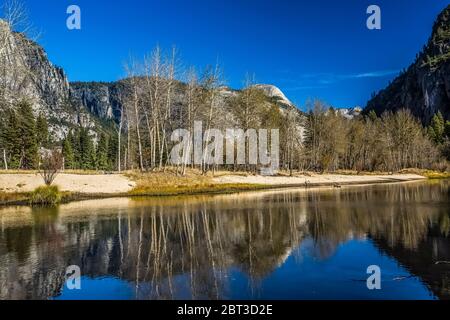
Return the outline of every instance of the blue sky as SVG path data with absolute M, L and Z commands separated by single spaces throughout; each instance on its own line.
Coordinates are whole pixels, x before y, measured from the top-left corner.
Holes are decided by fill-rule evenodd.
M 364 106 L 371 93 L 385 87 L 396 74 L 411 63 L 428 39 L 433 22 L 440 11 L 448 4 L 448 0 L 344 0 L 340 1 L 324 0 L 305 1 L 301 0 L 139 0 L 114 1 L 109 0 L 24 0 L 34 24 L 42 33 L 39 42 L 46 50 L 52 62 L 64 68 L 70 81 L 112 81 L 124 77 L 123 64 L 132 55 L 139 58 L 153 49 L 156 43 L 169 50 L 174 44 L 178 47 L 184 66 L 193 65 L 200 69 L 218 60 L 223 67 L 226 83 L 233 88 L 240 88 L 246 72 L 254 73 L 258 82 L 277 85 L 294 102 L 301 107 L 308 98 L 319 98 L 336 107 Z M 66 8 L 74 3 L 82 9 L 82 29 L 69 31 L 66 27 Z M 380 5 L 382 15 L 382 30 L 368 30 L 366 26 L 366 8 L 372 4 Z

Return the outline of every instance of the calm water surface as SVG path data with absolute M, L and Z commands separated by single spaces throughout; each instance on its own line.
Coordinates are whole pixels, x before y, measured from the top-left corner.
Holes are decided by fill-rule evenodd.
M 0 208 L 0 299 L 373 299 L 450 299 L 450 204 L 449 181 L 341 188 L 333 190 L 284 190 L 234 195 L 155 199 L 109 199 L 71 203 L 54 209 Z M 65 284 L 65 268 L 70 265 L 79 265 L 82 273 L 81 290 L 69 290 Z M 368 265 L 378 265 L 382 270 L 382 290 L 368 290 L 366 286 Z

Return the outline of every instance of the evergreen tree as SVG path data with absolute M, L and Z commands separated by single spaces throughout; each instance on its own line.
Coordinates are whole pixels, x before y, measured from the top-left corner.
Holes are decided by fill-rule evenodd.
M 7 163 L 5 166 L 4 161 L 3 153 L 4 151 L 6 155 L 6 143 L 4 133 L 5 133 L 6 125 L 6 120 L 7 120 L 6 116 L 7 115 L 2 112 L 0 112 L 0 117 L 5 120 L 3 121 L 1 121 L 0 124 L 0 167 L 3 167 L 1 168 L 6 169 L 7 167 Z M 1 105 L 0 103 L 0 107 L 1 109 Z
M 65 139 L 64 138 L 62 149 L 64 160 L 64 165 L 66 169 L 74 169 L 76 168 L 75 157 L 72 146 L 72 141 L 73 139 L 71 131 L 69 133 Z
M 36 124 L 36 134 L 37 142 L 39 147 L 47 147 L 48 145 L 49 139 L 49 135 L 48 124 L 46 118 L 41 114 L 37 117 Z
M 18 105 L 18 116 L 19 114 L 18 129 L 19 137 L 21 141 L 20 145 L 21 147 L 21 153 L 20 168 L 27 169 L 34 169 L 37 167 L 38 155 L 38 146 L 36 136 L 36 124 L 34 116 L 32 110 L 31 104 L 26 101 L 22 100 Z
M 69 133 L 68 138 L 71 142 L 71 144 L 74 154 L 74 169 L 81 169 L 82 159 L 82 153 L 80 141 L 80 136 L 81 132 L 80 128 L 76 128 L 72 135 L 72 132 Z
M 430 126 L 428 130 L 429 132 L 430 137 L 434 142 L 438 144 L 442 144 L 444 140 L 445 122 L 441 112 L 439 110 L 433 117 Z
M 5 151 L 9 168 L 19 168 L 20 159 L 21 155 L 21 145 L 19 129 L 19 123 L 18 118 L 16 114 L 13 110 L 6 111 L 6 120 L 2 132 L 3 147 Z
M 109 164 L 108 157 L 108 140 L 106 135 L 102 133 L 100 137 L 96 152 L 96 166 L 98 170 L 108 170 L 109 166 L 107 165 Z
M 91 138 L 89 134 L 88 129 L 84 128 L 80 128 L 80 145 L 81 157 L 80 168 L 83 169 L 89 170 L 90 169 L 95 169 L 96 164 L 95 157 L 95 149 L 92 138 Z
M 117 166 L 118 148 L 118 138 L 115 134 L 110 137 L 108 145 L 108 166 L 110 170 L 116 170 Z
M 450 121 L 446 121 L 445 126 L 444 134 L 446 138 L 450 139 Z
M 371 121 L 375 121 L 377 119 L 377 115 L 375 111 L 373 110 L 371 110 L 368 115 L 368 117 Z

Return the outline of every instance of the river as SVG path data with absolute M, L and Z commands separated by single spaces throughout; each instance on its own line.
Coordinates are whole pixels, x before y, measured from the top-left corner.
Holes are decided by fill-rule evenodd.
M 224 195 L 162 198 L 120 198 L 74 202 L 55 208 L 8 207 L 0 209 L 0 299 L 450 299 L 450 180 L 393 184 L 344 187 L 340 189 L 285 189 Z M 66 282 L 66 268 L 72 265 L 79 266 L 81 272 L 80 289 L 75 288 Z M 369 290 L 367 284 L 369 266 L 379 266 L 381 288 Z

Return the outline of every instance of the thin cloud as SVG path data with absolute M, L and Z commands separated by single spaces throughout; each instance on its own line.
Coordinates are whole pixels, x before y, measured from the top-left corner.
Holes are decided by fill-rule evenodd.
M 289 89 L 285 89 L 290 91 L 298 90 L 302 90 L 324 88 L 334 83 L 342 81 L 358 79 L 375 78 L 379 78 L 386 77 L 398 74 L 400 70 L 378 70 L 369 72 L 350 74 L 319 73 L 300 74 L 297 78 L 284 78 L 280 79 L 281 82 L 288 83 L 293 86 Z
M 399 70 L 384 70 L 382 71 L 378 71 L 363 73 L 351 75 L 348 76 L 348 78 L 352 79 L 367 78 L 371 78 L 384 77 L 394 75 L 399 73 Z

